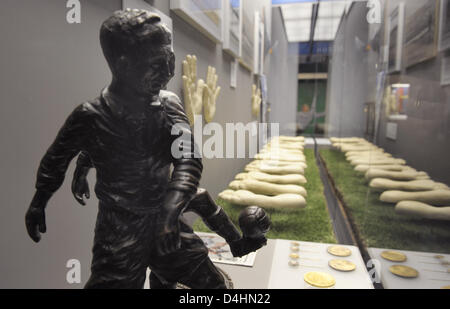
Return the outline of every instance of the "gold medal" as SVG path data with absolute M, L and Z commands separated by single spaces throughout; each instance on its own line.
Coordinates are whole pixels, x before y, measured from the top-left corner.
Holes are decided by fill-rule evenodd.
M 407 259 L 406 255 L 400 252 L 392 251 L 384 251 L 381 253 L 381 257 L 389 261 L 396 262 L 405 262 Z
M 327 251 L 332 255 L 340 257 L 347 257 L 351 255 L 351 250 L 345 247 L 339 246 L 332 246 L 328 247 Z
M 329 261 L 329 266 L 334 269 L 339 271 L 348 272 L 353 271 L 356 269 L 356 265 L 353 263 L 349 261 L 343 260 L 334 259 Z
M 318 272 L 309 272 L 304 275 L 304 281 L 310 285 L 314 287 L 321 288 L 329 288 L 333 287 L 336 283 L 334 277 L 326 273 Z
M 291 246 L 291 251 L 294 252 L 298 252 L 299 251 L 299 247 L 297 247 L 293 246 L 292 248 Z
M 394 265 L 389 268 L 390 272 L 394 274 L 395 275 L 405 278 L 414 278 L 418 277 L 419 274 L 418 271 L 410 267 L 402 265 Z
M 295 253 L 291 253 L 293 254 L 290 254 L 290 258 L 294 259 L 298 259 L 301 257 L 297 254 Z

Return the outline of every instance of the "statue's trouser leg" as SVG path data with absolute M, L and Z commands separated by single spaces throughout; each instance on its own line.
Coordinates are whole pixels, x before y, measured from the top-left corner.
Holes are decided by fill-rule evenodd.
M 174 288 L 173 282 L 180 282 L 192 288 L 226 288 L 222 276 L 207 257 L 208 251 L 201 239 L 193 233 L 189 227 L 180 222 L 181 247 L 178 251 L 162 257 L 157 255 L 153 246 L 154 242 L 154 231 L 157 221 L 157 215 L 137 215 L 116 207 L 108 207 L 100 204 L 96 225 L 93 252 L 93 259 L 91 267 L 91 276 L 85 287 L 89 289 L 142 289 L 145 281 L 146 271 L 148 266 L 158 274 L 158 278 L 164 278 L 165 280 L 152 281 L 154 286 L 160 288 Z
M 151 272 L 149 278 L 150 285 L 150 289 L 175 289 L 176 287 L 176 283 L 164 283 L 156 276 L 154 272 Z
M 192 289 L 227 289 L 223 277 L 214 265 L 209 258 L 202 262 L 196 271 L 189 276 L 184 278 L 180 278 L 178 282 L 187 286 Z M 150 289 L 176 289 L 176 283 L 164 283 L 152 272 L 150 275 Z
M 150 249 L 150 229 L 155 223 L 156 219 L 148 215 L 137 215 L 115 207 L 107 207 L 100 205 L 96 225 L 93 252 L 93 259 L 91 267 L 91 276 L 85 287 L 88 289 L 143 289 L 146 276 L 147 263 Z
M 223 277 L 208 257 L 199 267 L 194 273 L 193 275 L 188 278 L 180 280 L 180 284 L 181 283 L 193 289 L 227 289 L 225 282 Z
M 184 279 L 180 279 L 179 282 L 193 289 L 225 289 L 227 288 L 225 284 L 223 276 L 219 273 L 217 269 L 209 259 L 208 259 L 203 262 L 195 272 L 188 278 Z M 150 289 L 176 289 L 176 283 L 164 283 L 152 272 L 150 275 Z
M 226 288 L 223 277 L 208 257 L 208 250 L 202 240 L 193 232 L 191 228 L 182 222 L 180 222 L 180 231 L 181 245 L 180 249 L 175 252 L 165 256 L 158 256 L 153 250 L 150 259 L 149 267 L 155 274 L 161 282 L 163 286 L 171 286 L 171 283 L 178 282 L 194 289 L 222 289 Z

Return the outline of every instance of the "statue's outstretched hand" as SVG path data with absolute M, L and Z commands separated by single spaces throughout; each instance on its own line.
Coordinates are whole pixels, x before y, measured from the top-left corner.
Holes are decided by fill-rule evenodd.
M 247 238 L 243 238 L 237 241 L 233 242 L 229 244 L 231 251 L 234 257 L 241 257 L 246 255 L 252 252 L 254 252 L 261 248 L 267 244 L 267 240 L 265 236 L 255 239 Z
M 83 206 L 87 205 L 84 199 L 84 196 L 87 200 L 88 199 L 90 198 L 90 194 L 89 185 L 87 179 L 87 175 L 83 173 L 79 173 L 75 172 L 74 177 L 72 181 L 72 187 L 71 187 L 74 198 Z
M 233 256 L 237 257 L 241 257 L 257 250 L 261 248 L 267 244 L 266 234 L 269 230 L 271 226 L 271 220 L 265 211 L 261 208 L 257 206 L 251 206 L 244 209 L 239 216 L 239 224 L 243 233 L 243 237 L 239 240 L 229 243 Z
M 25 218 L 25 222 L 28 234 L 32 240 L 36 243 L 40 241 L 41 237 L 41 233 L 46 233 L 46 228 L 45 211 L 44 207 L 37 207 L 32 204 L 29 208 L 26 214 Z

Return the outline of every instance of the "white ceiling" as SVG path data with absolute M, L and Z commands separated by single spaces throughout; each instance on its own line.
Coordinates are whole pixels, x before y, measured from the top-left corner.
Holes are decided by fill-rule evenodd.
M 312 18 L 313 4 L 318 2 L 316 1 L 312 1 L 308 3 L 297 3 L 280 5 L 289 42 L 306 42 L 310 40 L 310 35 Z M 335 38 L 341 18 L 345 11 L 350 6 L 352 1 L 346 0 L 334 0 L 330 1 L 320 1 L 314 36 L 313 41 L 333 41 Z

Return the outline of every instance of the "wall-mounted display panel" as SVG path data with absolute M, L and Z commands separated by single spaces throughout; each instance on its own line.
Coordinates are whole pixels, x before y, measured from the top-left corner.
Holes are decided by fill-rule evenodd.
M 244 67 L 250 71 L 253 71 L 254 53 L 254 12 L 250 10 L 245 6 L 245 2 L 243 2 L 241 8 L 241 21 L 240 25 L 241 33 L 241 53 L 240 64 Z
M 450 53 L 447 54 L 442 57 L 441 72 L 441 84 L 442 86 L 446 86 L 450 85 Z
M 179 16 L 203 34 L 216 43 L 222 43 L 222 0 L 170 0 L 170 8 Z
M 254 66 L 253 71 L 256 74 L 263 74 L 264 52 L 265 33 L 264 32 L 264 24 L 261 18 L 261 14 L 259 12 L 255 12 L 254 19 L 254 40 L 255 44 L 254 53 L 254 58 L 253 62 Z
M 437 54 L 438 22 L 439 16 L 438 12 L 439 8 L 437 0 L 427 0 L 424 5 L 417 10 L 407 18 L 405 30 L 405 62 L 407 68 L 430 59 L 434 58 Z
M 239 58 L 240 56 L 241 33 L 240 31 L 241 9 L 241 0 L 223 0 L 223 49 L 234 57 Z
M 402 59 L 403 35 L 404 29 L 405 3 L 400 3 L 390 16 L 389 21 L 389 52 L 388 69 L 389 73 L 401 71 Z
M 389 122 L 388 124 L 387 122 L 386 135 L 387 138 L 395 141 L 397 139 L 398 125 L 399 124 L 395 123 Z
M 441 0 L 440 13 L 440 33 L 439 50 L 442 51 L 449 49 L 450 49 L 450 10 L 449 1 L 447 0 Z
M 268 20 L 267 14 L 265 10 L 263 10 L 262 19 L 262 20 L 264 27 L 264 55 L 266 55 L 268 54 L 272 44 L 271 39 L 271 30 L 269 25 Z

